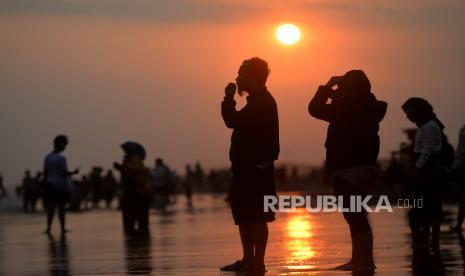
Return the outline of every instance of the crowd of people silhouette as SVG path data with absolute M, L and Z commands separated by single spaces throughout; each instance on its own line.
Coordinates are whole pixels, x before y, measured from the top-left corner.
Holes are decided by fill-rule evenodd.
M 461 234 L 465 213 L 465 126 L 461 129 L 457 148 L 455 152 L 444 132 L 444 125 L 435 114 L 432 104 L 422 98 L 416 97 L 408 98 L 401 107 L 406 116 L 417 127 L 405 131 L 409 139 L 409 144 L 403 144 L 398 152 L 394 152 L 384 177 L 381 173 L 378 160 L 380 145 L 379 126 L 387 111 L 387 103 L 376 98 L 372 91 L 370 80 L 362 70 L 352 70 L 342 75 L 330 77 L 327 83 L 319 86 L 308 106 L 308 112 L 312 117 L 329 123 L 325 145 L 326 151 L 325 173 L 331 183 L 335 194 L 343 198 L 348 205 L 350 196 L 365 196 L 383 180 L 402 185 L 402 195 L 423 199 L 424 207 L 410 209 L 408 221 L 411 230 L 413 255 L 421 257 L 420 267 L 430 262 L 432 256 L 440 255 L 440 237 L 443 214 L 442 206 L 445 182 L 453 180 L 459 183 L 461 198 L 456 222 L 449 229 Z M 225 179 L 219 171 L 212 170 L 207 176 L 200 164 L 186 165 L 184 179 L 177 175 L 161 158 L 157 158 L 152 169 L 147 168 L 145 164 L 146 152 L 143 146 L 133 141 L 124 142 L 121 146 L 124 154 L 121 162 L 114 162 L 113 167 L 119 174 L 119 181 L 110 168 L 104 173 L 103 167 L 93 167 L 90 173 L 77 180 L 72 177 L 80 172 L 80 168 L 70 171 L 63 153 L 68 145 L 68 136 L 58 134 L 53 141 L 53 149 L 44 159 L 43 170 L 33 175 L 28 169 L 16 191 L 22 199 L 24 212 L 34 212 L 38 201 L 42 201 L 46 216 L 46 233 L 50 235 L 54 215 L 57 210 L 61 233 L 66 234 L 66 210 L 75 211 L 99 208 L 102 200 L 107 208 L 112 208 L 114 200 L 118 199 L 117 209 L 121 209 L 124 233 L 131 235 L 136 234 L 147 235 L 149 231 L 149 209 L 155 208 L 165 213 L 169 204 L 176 201 L 176 196 L 180 191 L 185 194 L 189 206 L 193 207 L 192 196 L 193 191 L 223 192 L 228 188 L 218 189 L 220 180 Z M 239 260 L 219 268 L 223 271 L 266 273 L 265 256 L 268 239 L 268 224 L 276 220 L 275 213 L 263 209 L 264 196 L 277 196 L 276 180 L 281 172 L 274 164 L 280 153 L 278 107 L 266 84 L 270 70 L 266 61 L 257 57 L 244 60 L 239 69 L 235 83 L 227 84 L 221 107 L 221 114 L 227 128 L 233 129 L 229 154 L 232 176 L 227 199 L 229 203 L 234 223 L 238 228 L 243 254 Z M 334 269 L 371 272 L 376 268 L 373 253 L 373 233 L 366 211 L 355 212 L 347 211 L 343 216 L 348 225 L 352 244 L 352 254 L 350 260 Z M 247 103 L 242 109 L 236 110 L 235 93 L 241 96 L 247 93 Z M 0 174 L 0 198 L 7 195 Z M 299 179 L 297 169 L 292 169 L 293 180 Z

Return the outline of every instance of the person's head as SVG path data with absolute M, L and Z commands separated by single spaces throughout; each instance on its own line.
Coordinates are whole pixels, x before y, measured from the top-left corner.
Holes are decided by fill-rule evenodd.
M 269 74 L 269 70 L 268 63 L 264 60 L 258 57 L 254 57 L 243 61 L 243 62 L 239 69 L 237 79 L 236 77 L 236 82 L 240 96 L 243 92 L 254 93 L 255 91 L 260 90 L 264 88 Z
M 144 160 L 146 156 L 146 152 L 143 146 L 135 142 L 129 141 L 122 144 L 121 147 L 123 149 L 124 153 L 125 154 L 123 159 L 126 161 L 136 158 L 138 158 L 142 160 Z
M 25 173 L 25 175 L 28 179 L 31 175 L 30 170 L 26 170 Z
M 60 152 L 64 151 L 68 143 L 68 140 L 66 136 L 64 135 L 59 135 L 55 137 L 53 142 L 54 144 L 54 151 L 59 152 Z
M 365 73 L 361 70 L 351 70 L 346 73 L 341 79 L 341 80 L 338 84 L 338 92 L 342 94 L 341 96 L 346 100 L 353 101 L 362 101 L 365 99 L 369 99 L 371 92 L 371 84 L 368 78 Z
M 162 159 L 161 158 L 157 158 L 155 161 L 155 165 L 158 166 L 162 166 L 164 164 Z
M 415 124 L 420 125 L 435 117 L 432 106 L 426 99 L 416 97 L 412 97 L 407 100 L 402 106 L 402 108 L 408 119 Z

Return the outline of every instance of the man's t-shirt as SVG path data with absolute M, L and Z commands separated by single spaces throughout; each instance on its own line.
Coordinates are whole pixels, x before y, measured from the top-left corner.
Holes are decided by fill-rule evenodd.
M 47 177 L 46 181 L 57 188 L 63 190 L 68 190 L 68 182 L 67 171 L 68 173 L 66 158 L 58 153 L 52 152 L 47 155 L 44 162 L 44 172 L 46 173 Z

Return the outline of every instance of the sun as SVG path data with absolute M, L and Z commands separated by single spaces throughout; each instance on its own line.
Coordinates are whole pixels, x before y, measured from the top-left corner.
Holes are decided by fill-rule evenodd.
M 277 40 L 286 45 L 290 45 L 294 44 L 299 41 L 301 34 L 299 29 L 296 25 L 292 24 L 283 24 L 278 27 L 276 34 Z

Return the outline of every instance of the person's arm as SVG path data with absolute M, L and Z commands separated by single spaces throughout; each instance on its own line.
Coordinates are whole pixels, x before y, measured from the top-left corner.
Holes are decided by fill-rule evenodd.
M 68 176 L 72 176 L 79 173 L 79 170 L 77 169 L 74 171 L 69 171 L 67 175 Z
M 308 110 L 311 116 L 315 117 L 315 118 L 329 122 L 333 120 L 334 116 L 334 109 L 332 105 L 327 103 L 331 92 L 331 89 L 326 86 L 319 86 L 318 90 L 310 102 L 308 106 Z
M 78 174 L 80 169 L 78 168 L 77 168 L 73 171 L 69 171 L 67 172 L 67 176 L 71 176 L 77 174 Z
M 420 155 L 415 164 L 415 168 L 422 169 L 426 163 L 430 158 L 435 148 L 438 148 L 442 143 L 442 134 L 439 128 L 429 127 L 422 128 L 422 147 L 420 153 Z
M 63 156 L 63 161 L 61 165 L 62 165 L 61 169 L 64 175 L 68 177 L 69 176 L 71 176 L 79 173 L 79 168 L 78 168 L 73 171 L 68 171 L 68 168 L 66 159 Z
M 236 91 L 236 85 L 232 83 L 230 83 L 226 86 L 225 91 L 225 96 L 223 101 L 221 104 L 221 114 L 226 126 L 233 129 L 236 127 L 238 119 L 238 112 L 235 107 L 236 103 L 234 99 L 235 89 Z
M 234 129 L 237 124 L 238 111 L 237 111 L 235 107 L 236 103 L 232 96 L 231 97 L 225 96 L 223 101 L 221 104 L 221 114 L 226 126 L 230 128 Z

